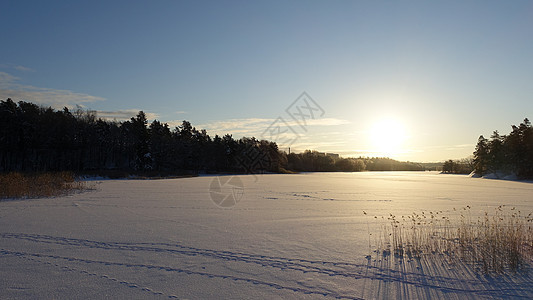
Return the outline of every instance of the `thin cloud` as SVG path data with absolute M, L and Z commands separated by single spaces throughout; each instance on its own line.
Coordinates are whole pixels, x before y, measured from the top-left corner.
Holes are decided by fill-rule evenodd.
M 219 121 L 215 121 L 197 125 L 196 128 L 205 129 L 209 132 L 213 132 L 220 135 L 231 134 L 234 136 L 260 136 L 264 130 L 270 126 L 276 119 L 254 118 L 249 118 L 247 119 L 234 119 Z
M 183 120 L 172 120 L 170 121 L 164 122 L 162 123 L 166 123 L 170 128 L 174 128 L 180 126 L 182 124 Z M 193 124 L 190 125 L 194 125 L 192 126 L 197 127 Z
M 4 86 L 8 86 L 13 84 L 15 81 L 19 80 L 19 78 L 5 72 L 0 71 L 0 88 L 3 88 Z
M 454 145 L 450 147 L 446 148 L 446 150 L 454 150 L 468 148 L 474 148 L 475 146 L 475 144 L 461 144 L 457 145 Z
M 458 144 L 456 145 L 444 145 L 428 146 L 424 147 L 424 149 L 432 151 L 439 150 L 444 150 L 448 151 L 465 149 L 470 148 L 475 148 L 475 144 Z
M 85 103 L 91 103 L 105 100 L 104 98 L 81 93 L 79 93 L 68 90 L 35 87 L 30 85 L 18 84 L 19 78 L 5 72 L 0 72 L 0 99 L 5 99 L 10 98 L 16 101 L 27 101 L 42 105 L 49 106 L 56 108 L 71 107 Z
M 237 128 L 250 127 L 248 126 L 257 127 L 272 123 L 276 119 L 256 118 L 248 118 L 246 119 L 232 119 L 219 121 L 215 121 L 202 124 L 198 125 L 207 128 L 211 128 L 221 130 L 225 130 Z
M 97 116 L 104 119 L 120 121 L 124 121 L 129 120 L 133 117 L 134 117 L 138 114 L 140 110 L 136 109 L 125 109 L 127 110 L 105 111 L 96 111 Z M 147 120 L 154 120 L 156 119 L 160 116 L 156 113 L 144 112 L 146 116 Z
M 246 119 L 233 119 L 220 121 L 216 121 L 200 124 L 196 127 L 200 128 L 204 128 L 209 131 L 229 133 L 236 135 L 240 134 L 244 134 L 244 136 L 260 135 L 279 119 L 269 118 L 248 118 Z M 334 118 L 323 118 L 319 119 L 313 119 L 307 120 L 307 127 L 318 126 L 334 126 L 347 124 L 351 123 L 346 120 Z M 301 128 L 299 124 L 293 120 L 283 119 L 284 123 L 289 126 L 295 131 L 300 132 Z
M 20 65 L 10 64 L 0 64 L 0 68 L 11 69 L 12 69 L 23 72 L 34 72 L 36 71 L 28 67 Z
M 334 126 L 350 124 L 351 122 L 347 120 L 335 118 L 319 118 L 317 119 L 310 119 L 306 120 L 307 126 Z M 292 122 L 288 123 L 292 126 L 293 124 L 296 125 L 298 124 L 295 122 Z
M 34 72 L 36 71 L 32 69 L 24 66 L 19 65 L 15 65 L 11 67 L 13 68 L 13 69 L 24 72 Z

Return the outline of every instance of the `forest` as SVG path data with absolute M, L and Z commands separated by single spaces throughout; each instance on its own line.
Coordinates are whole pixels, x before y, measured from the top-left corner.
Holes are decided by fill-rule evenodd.
M 98 118 L 96 112 L 79 108 L 72 111 L 65 107 L 61 111 L 23 101 L 15 102 L 11 99 L 0 100 L 0 172 L 31 172 L 72 171 L 80 174 L 119 171 L 129 174 L 152 174 L 156 175 L 214 173 L 230 172 L 235 173 L 338 171 L 412 171 L 425 170 L 422 165 L 410 162 L 402 162 L 387 158 L 350 158 L 334 157 L 315 151 L 307 150 L 302 153 L 287 153 L 279 150 L 275 142 L 244 137 L 237 140 L 229 134 L 211 137 L 205 130 L 198 130 L 187 121 L 174 128 L 170 128 L 168 124 L 155 120 L 149 123 L 144 112 L 140 112 L 129 120 L 120 122 Z
M 474 154 L 473 164 L 475 173 L 482 176 L 491 173 L 498 173 L 496 172 L 515 174 L 518 178 L 527 179 L 533 178 L 533 128 L 531 123 L 527 118 L 518 126 L 512 125 L 512 131 L 507 135 L 500 135 L 498 131 L 494 131 L 489 140 L 482 135 L 478 139 Z

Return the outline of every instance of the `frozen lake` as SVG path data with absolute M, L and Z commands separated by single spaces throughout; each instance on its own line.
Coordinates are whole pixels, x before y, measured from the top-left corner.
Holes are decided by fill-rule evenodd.
M 364 258 L 374 249 L 374 241 L 369 241 L 369 233 L 376 232 L 383 223 L 369 216 L 408 215 L 414 212 L 442 211 L 446 214 L 457 214 L 453 209 L 469 205 L 474 216 L 501 205 L 515 207 L 526 215 L 533 212 L 533 183 L 468 178 L 458 175 L 443 175 L 427 172 L 363 172 L 359 173 L 320 173 L 281 175 L 203 177 L 149 181 L 131 180 L 109 180 L 96 183 L 96 190 L 61 198 L 3 201 L 0 205 L 0 299 L 38 298 L 120 298 L 127 299 L 158 298 L 198 299 L 213 298 L 325 298 L 367 299 L 420 298 L 533 298 L 533 275 L 524 274 L 488 276 L 472 273 L 460 266 L 454 268 L 433 260 L 398 261 L 394 259 L 382 260 Z M 219 180 L 223 185 L 230 178 L 234 188 L 225 184 L 220 191 L 216 190 Z

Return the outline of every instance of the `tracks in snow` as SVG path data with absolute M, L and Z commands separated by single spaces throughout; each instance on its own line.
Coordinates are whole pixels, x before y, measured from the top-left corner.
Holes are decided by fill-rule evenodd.
M 504 296 L 510 296 L 504 289 L 489 289 L 488 283 L 473 276 L 451 276 L 446 272 L 430 272 L 426 274 L 417 270 L 417 266 L 410 269 L 408 261 L 403 262 L 402 268 L 391 268 L 392 261 L 380 264 L 369 260 L 367 264 L 358 264 L 346 262 L 341 262 L 252 254 L 241 252 L 207 249 L 186 246 L 176 243 L 132 243 L 106 242 L 45 235 L 16 233 L 0 233 L 0 238 L 22 240 L 43 244 L 48 244 L 86 248 L 108 251 L 119 251 L 166 254 L 175 256 L 202 257 L 211 261 L 221 261 L 250 264 L 262 268 L 270 268 L 285 272 L 310 273 L 328 280 L 362 280 L 373 282 L 373 286 L 391 283 L 414 289 L 443 293 L 472 293 L 481 296 L 485 296 L 489 293 Z M 66 263 L 71 262 L 98 265 L 145 269 L 235 281 L 303 294 L 318 295 L 342 299 L 361 299 L 354 296 L 324 288 L 303 286 L 297 284 L 291 285 L 287 282 L 278 283 L 260 279 L 246 277 L 241 274 L 222 274 L 214 272 L 201 271 L 179 267 L 98 260 L 10 250 L 6 249 L 0 249 L 0 255 L 12 255 L 37 260 L 48 260 Z M 518 293 L 511 296 L 529 295 L 531 287 L 522 287 L 518 285 L 511 287 Z M 435 266 L 422 265 L 419 261 L 417 264 L 427 270 Z M 511 286 L 513 281 L 506 284 Z M 141 285 L 131 284 L 137 287 Z

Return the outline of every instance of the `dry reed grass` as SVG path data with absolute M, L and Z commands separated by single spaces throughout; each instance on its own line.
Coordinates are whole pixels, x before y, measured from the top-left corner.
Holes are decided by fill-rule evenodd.
M 16 172 L 11 172 L 13 173 L 0 174 L 0 199 L 19 198 L 36 198 L 58 196 L 63 195 L 82 190 L 90 189 L 85 182 L 80 181 L 76 179 L 75 175 L 71 172 L 39 173 L 41 174 L 24 174 Z
M 484 212 L 483 216 L 473 219 L 471 213 L 471 207 L 467 206 L 458 210 L 454 209 L 448 217 L 442 211 L 414 213 L 408 216 L 398 217 L 392 214 L 387 217 L 380 217 L 384 221 L 376 242 L 378 248 L 376 252 L 383 256 L 393 255 L 399 258 L 419 258 L 423 255 L 445 255 L 451 263 L 459 259 L 471 266 L 476 270 L 486 274 L 493 273 L 503 273 L 507 271 L 517 272 L 533 262 L 533 219 L 531 213 L 525 216 L 518 210 L 514 208 L 507 208 L 502 205 L 489 212 Z

